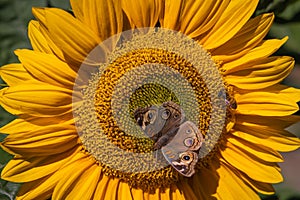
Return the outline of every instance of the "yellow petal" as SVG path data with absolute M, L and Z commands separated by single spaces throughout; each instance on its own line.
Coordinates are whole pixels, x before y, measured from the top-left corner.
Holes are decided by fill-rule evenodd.
M 273 116 L 258 116 L 246 115 L 236 114 L 236 119 L 235 123 L 237 124 L 244 125 L 254 126 L 258 125 L 266 127 L 271 127 L 274 129 L 278 129 L 282 130 L 300 121 L 300 116 L 295 115 L 279 117 Z
M 72 113 L 68 113 L 65 115 L 63 115 L 58 118 L 56 117 L 43 117 L 25 116 L 23 115 L 2 127 L 0 128 L 0 132 L 6 134 L 18 134 L 31 131 L 40 128 L 50 125 L 58 124 L 62 124 L 64 123 L 70 125 L 74 125 L 74 119 L 72 119 L 73 115 Z
M 137 197 L 132 196 L 130 188 L 128 184 L 129 183 L 124 182 L 120 182 L 119 184 L 118 191 L 118 195 L 117 195 L 119 199 L 121 197 L 127 200 L 131 200 L 138 199 Z
M 233 166 L 237 169 L 245 173 L 251 178 L 258 181 L 272 183 L 278 183 L 283 181 L 283 179 L 280 172 L 280 168 L 278 167 L 276 163 L 269 162 L 263 161 L 263 160 L 256 157 L 251 154 L 247 153 L 239 148 L 233 145 L 229 142 L 227 142 L 225 147 L 224 150 L 221 150 L 221 154 L 224 159 Z M 220 177 L 220 180 L 222 180 L 222 177 Z
M 84 1 L 80 0 L 70 0 L 70 5 L 71 3 L 72 10 L 76 18 L 80 20 L 81 21 L 83 21 L 84 17 L 83 11 L 83 7 Z
M 246 140 L 244 140 L 238 137 L 230 136 L 227 139 L 231 144 L 242 151 L 243 151 L 252 156 L 258 158 L 256 159 L 261 159 L 268 162 L 283 162 L 283 157 L 276 151 L 269 147 L 262 145 L 264 144 L 259 145 L 250 142 Z
M 171 199 L 170 193 L 170 189 L 168 188 L 164 189 L 166 190 L 162 189 L 158 190 L 159 191 L 158 194 L 159 195 L 158 199 L 169 200 Z
M 229 0 L 219 1 L 214 0 L 210 1 L 206 1 L 202 0 L 198 1 L 189 1 L 179 0 L 175 1 L 169 0 L 165 0 L 164 15 L 161 21 L 161 27 L 170 29 L 180 31 L 192 38 L 196 37 L 210 29 L 216 22 L 229 4 Z
M 192 179 L 190 183 L 191 186 L 195 194 L 198 198 L 199 199 L 211 199 L 213 194 L 217 193 L 216 192 L 216 188 L 218 187 L 219 177 L 215 169 L 219 167 L 213 167 L 210 165 L 219 165 L 215 163 L 211 164 L 210 164 L 206 167 L 200 169 L 202 170 L 197 171 L 191 178 Z
M 164 29 L 165 28 L 178 31 L 180 30 L 180 24 L 182 16 L 182 11 L 184 8 L 184 0 L 179 0 L 175 1 L 169 0 L 165 0 L 164 11 L 164 15 L 162 19 L 161 25 Z
M 53 192 L 53 190 L 58 181 L 61 177 L 56 174 L 58 173 L 54 173 L 38 180 L 26 183 L 23 183 L 20 188 L 17 195 L 16 200 L 21 200 L 40 199 L 47 199 L 51 197 Z
M 234 96 L 238 104 L 237 108 L 237 112 L 241 114 L 253 115 L 268 116 L 285 116 L 290 115 L 298 111 L 299 108 L 296 102 L 298 102 L 300 98 L 300 90 L 295 88 L 280 85 L 276 85 L 265 89 L 244 92 L 240 91 Z
M 132 26 L 132 28 L 136 27 L 139 28 L 150 27 L 154 27 L 158 21 L 162 11 L 162 1 L 160 0 L 146 0 L 142 1 L 130 0 L 121 0 L 121 4 L 123 9 L 129 20 Z
M 118 199 L 118 189 L 120 182 L 120 180 L 115 178 L 110 178 L 109 183 L 107 187 L 107 189 L 104 193 L 104 198 L 102 199 L 107 200 L 113 200 Z M 126 199 L 128 198 L 123 198 Z
M 170 199 L 183 200 L 185 200 L 185 197 L 182 191 L 180 191 L 180 189 L 176 186 L 178 185 L 171 185 L 170 188 L 170 192 L 169 190 L 170 195 Z
M 87 1 L 81 0 L 82 2 L 83 3 L 78 2 L 77 4 L 81 4 L 83 7 L 83 22 L 89 26 L 102 40 L 104 40 L 118 33 L 122 32 L 123 22 L 122 10 L 121 5 L 121 1 L 119 0 L 99 0 Z
M 136 188 L 132 188 L 130 189 L 133 199 L 146 200 L 151 200 L 150 196 L 149 198 L 150 194 L 148 192 L 144 192 L 142 189 Z M 157 200 L 160 198 L 153 196 L 156 195 L 157 197 L 157 193 L 154 191 L 151 195 L 152 195 L 152 199 Z
M 292 70 L 294 66 L 294 62 L 295 62 L 293 58 L 286 56 L 281 57 L 273 57 L 267 58 L 263 60 L 245 65 L 243 70 L 237 71 L 226 75 L 225 78 L 227 82 L 239 88 L 243 89 L 258 90 L 280 83 L 283 79 L 287 77 Z
M 14 124 L 18 125 L 14 128 L 16 128 L 21 125 L 24 125 L 23 130 L 19 130 L 13 131 L 12 129 L 10 135 L 6 138 L 8 142 L 9 141 L 13 141 L 17 142 L 20 140 L 24 139 L 28 139 L 36 137 L 46 137 L 46 135 L 50 134 L 50 135 L 55 133 L 53 132 L 63 132 L 62 136 L 63 135 L 76 135 L 76 132 L 74 124 L 70 124 L 71 121 L 61 123 L 57 124 L 52 124 L 48 122 L 46 122 L 43 126 L 35 125 L 37 124 L 32 125 L 32 124 L 25 121 L 21 121 L 17 119 L 16 119 Z M 48 119 L 39 118 L 42 120 L 36 120 L 34 121 L 42 122 Z M 33 128 L 34 129 L 29 129 L 29 128 Z M 48 125 L 46 124 L 49 123 Z M 8 129 L 9 131 L 9 126 Z
M 217 199 L 224 200 L 229 200 L 227 199 L 234 200 L 241 200 L 239 199 L 248 200 L 253 200 L 257 199 L 258 200 L 260 199 L 258 195 L 247 185 L 243 182 L 239 176 L 233 172 L 232 168 L 227 165 L 223 163 L 222 162 L 219 169 L 217 169 L 218 172 L 220 176 L 220 179 L 219 184 L 217 188 L 217 194 L 215 195 Z
M 161 196 L 160 193 L 165 191 L 160 191 L 162 190 L 158 188 L 158 189 L 155 190 L 155 191 L 148 193 L 144 193 L 144 200 L 151 200 L 153 199 L 158 200 L 163 199 L 159 196 Z M 144 191 L 142 190 L 141 190 L 142 192 Z M 166 197 L 165 199 L 167 199 Z
M 40 81 L 43 82 L 58 86 L 72 89 L 73 87 L 74 81 L 76 77 L 76 73 L 65 63 L 58 59 L 56 56 L 29 50 L 19 50 L 15 52 L 19 59 L 30 74 Z
M 86 171 L 94 165 L 96 165 L 95 161 L 94 160 L 89 158 L 89 156 L 81 152 L 78 152 L 67 164 L 66 162 L 65 166 L 58 171 L 61 177 L 56 186 L 54 190 L 52 198 L 55 199 L 66 199 L 69 193 L 71 193 L 73 189 L 74 190 L 73 186 L 77 183 L 81 181 L 83 177 L 82 176 Z
M 264 14 L 249 20 L 241 29 L 236 35 L 223 45 L 211 51 L 214 59 L 220 61 L 227 62 L 238 58 L 244 55 L 249 51 L 256 46 L 261 42 L 268 32 L 271 26 L 274 19 L 274 14 Z
M 165 189 L 163 188 L 159 189 L 159 195 L 160 195 L 159 199 L 168 200 L 174 200 L 172 199 L 181 200 L 185 200 L 183 193 L 180 191 L 176 185 L 169 185 L 171 186 Z
M 45 9 L 47 8 L 41 9 L 33 8 L 33 13 L 47 29 L 51 38 L 54 41 L 64 54 L 66 60 L 75 66 L 79 66 L 86 57 L 101 41 L 99 37 L 88 27 L 68 13 L 60 9 L 53 8 Z M 61 23 L 56 23 L 59 21 Z
M 28 29 L 28 35 L 32 46 L 34 51 L 42 52 L 50 54 L 54 53 L 53 52 L 46 39 L 40 31 L 40 25 L 38 21 L 32 20 L 29 22 Z
M 59 153 L 51 156 L 47 156 L 37 157 L 38 156 L 23 158 L 24 157 L 16 158 L 12 159 L 5 167 L 2 171 L 1 178 L 13 182 L 28 182 L 40 179 L 53 173 L 57 170 L 70 159 L 70 156 L 73 156 L 77 152 L 76 148 L 64 153 Z
M 242 125 L 238 124 L 233 128 L 236 130 L 231 133 L 234 135 L 243 139 L 259 145 L 263 145 L 278 151 L 285 152 L 291 151 L 295 150 L 300 147 L 300 139 L 295 136 L 287 131 L 282 129 L 277 129 L 259 125 Z
M 246 65 L 252 62 L 259 62 L 259 61 L 264 59 L 271 55 L 275 52 L 286 42 L 288 38 L 286 37 L 281 40 L 275 39 L 262 41 L 259 45 L 251 50 L 245 55 L 231 62 L 226 63 L 221 67 L 226 70 L 225 75 L 230 73 L 244 69 L 245 65 Z
M 219 17 L 221 13 L 223 13 L 225 9 L 229 2 L 227 1 L 220 1 L 212 0 L 208 1 L 204 0 L 201 0 L 197 1 L 185 1 L 184 3 L 184 7 L 181 16 L 181 22 L 176 24 L 180 24 L 180 31 L 185 34 L 192 38 L 196 38 L 197 37 L 205 31 L 205 26 L 206 26 L 213 21 Z M 169 14 L 174 15 L 174 12 Z
M 200 43 L 203 44 L 204 48 L 208 49 L 212 49 L 220 46 L 225 43 L 233 37 L 244 25 L 249 19 L 255 10 L 259 0 L 250 0 L 244 1 L 234 0 L 236 1 L 231 1 L 214 26 L 205 36 L 206 37 L 202 38 Z
M 268 88 L 272 90 L 273 91 L 278 91 L 278 90 L 282 92 L 281 94 L 287 98 L 289 98 L 291 101 L 296 102 L 300 101 L 300 89 L 284 85 L 278 84 L 276 85 L 272 86 L 274 87 L 270 87 Z
M 70 189 L 71 189 L 69 193 L 65 195 L 62 199 L 68 199 L 72 200 L 77 199 L 92 199 L 92 197 L 95 191 L 95 189 L 99 180 L 100 174 L 101 174 L 101 170 L 99 166 L 95 163 L 95 164 L 91 166 L 84 171 L 82 173 L 77 179 L 77 182 L 75 179 Z M 121 197 L 125 197 L 127 196 L 123 196 Z
M 269 195 L 274 194 L 275 192 L 274 188 L 273 188 L 272 184 L 264 182 L 260 182 L 252 179 L 246 174 L 240 171 L 236 170 L 234 170 L 231 166 L 231 170 L 233 171 L 241 177 L 245 183 L 250 184 L 248 185 L 256 191 L 262 194 Z
M 34 80 L 32 76 L 26 71 L 22 64 L 10 64 L 0 67 L 0 73 L 1 79 L 5 81 L 9 86 L 13 86 L 16 85 L 21 84 L 25 81 Z
M 185 198 L 182 199 L 192 199 L 190 200 L 194 199 L 198 199 L 200 198 L 196 196 L 196 194 L 193 189 L 191 185 L 188 184 L 187 180 L 182 180 L 180 181 L 176 184 L 178 188 L 178 192 L 180 192 L 180 196 Z
M 55 86 L 45 84 L 41 83 L 41 82 L 37 84 L 32 82 L 25 83 L 27 84 L 18 85 L 0 90 L 0 103 L 2 107 L 12 114 L 17 115 L 24 114 L 28 114 L 36 116 L 45 116 L 61 115 L 71 110 L 72 106 L 71 103 L 72 99 L 72 91 Z
M 225 6 L 221 7 L 222 1 L 206 1 L 202 0 L 196 1 L 189 1 L 179 0 L 177 1 L 165 0 L 164 16 L 161 23 L 162 27 L 174 30 L 179 31 L 193 38 L 198 36 L 201 32 L 203 27 L 207 25 L 211 21 L 215 21 L 210 18 L 214 17 L 217 18 L 219 15 L 215 12 L 219 10 L 219 14 Z
M 63 53 L 57 46 L 50 37 L 49 34 L 49 32 L 46 27 L 40 25 L 39 21 L 31 20 L 28 27 L 28 34 L 33 50 L 46 53 L 48 54 L 52 54 L 56 55 L 59 59 L 64 60 L 64 57 Z
M 69 126 L 69 128 L 67 124 L 62 124 L 58 125 L 54 125 L 40 128 L 36 130 L 31 131 L 18 134 L 11 134 L 5 138 L 3 142 L 1 143 L 1 147 L 12 154 L 17 155 L 27 155 L 27 156 L 31 155 L 46 156 L 61 153 L 69 150 L 75 147 L 78 143 L 78 136 L 73 126 Z
M 28 123 L 28 122 L 22 119 L 16 118 L 18 119 L 16 119 L 2 127 L 1 126 L 0 132 L 6 134 L 7 134 L 18 133 L 16 134 L 22 133 L 27 131 L 32 130 L 39 127 L 38 125 L 32 123 Z
M 111 178 L 103 174 L 102 174 L 99 181 L 96 189 L 94 195 L 94 199 L 101 200 L 105 200 L 105 194 L 108 192 L 110 180 Z
M 224 12 L 227 8 L 230 3 L 230 0 L 226 0 L 218 1 L 218 0 L 214 3 L 214 6 L 211 10 L 207 11 L 209 12 L 202 24 L 200 25 L 194 33 L 194 35 L 197 35 L 201 36 L 196 39 L 200 41 L 201 41 L 202 38 L 206 36 L 206 34 L 205 33 L 209 31 L 216 23 L 220 18 Z

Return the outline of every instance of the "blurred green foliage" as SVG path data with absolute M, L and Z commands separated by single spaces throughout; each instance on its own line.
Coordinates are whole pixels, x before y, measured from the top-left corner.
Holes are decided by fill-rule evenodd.
M 18 61 L 13 52 L 15 49 L 26 48 L 31 48 L 27 35 L 27 27 L 28 23 L 33 17 L 31 11 L 31 7 L 58 7 L 67 10 L 71 8 L 68 0 L 0 0 L 0 66 Z M 280 49 L 279 54 L 293 56 L 298 64 L 300 61 L 300 0 L 261 0 L 255 14 L 256 15 L 268 12 L 273 12 L 276 16 L 274 24 L 268 36 L 271 38 L 281 38 L 285 36 L 289 36 L 289 40 L 284 47 Z M 20 184 L 11 183 L 0 179 L 0 200 L 14 199 Z M 293 200 L 300 199 L 300 197 L 288 190 L 281 189 L 276 195 L 270 196 L 262 196 L 262 199 L 269 200 L 281 199 L 282 200 Z M 0 108 L 0 127 L 11 121 L 14 117 Z M 0 171 L 12 157 L 1 149 L 0 150 Z M 0 142 L 4 139 L 6 135 L 0 135 Z M 0 79 L 0 83 L 4 83 Z
M 300 5 L 300 0 L 261 0 L 256 11 L 256 15 L 268 12 L 272 12 L 276 15 L 275 20 L 269 33 L 269 38 L 282 38 L 289 35 L 289 39 L 285 45 L 280 50 L 278 53 L 282 55 L 288 55 L 293 56 L 298 63 L 300 63 Z

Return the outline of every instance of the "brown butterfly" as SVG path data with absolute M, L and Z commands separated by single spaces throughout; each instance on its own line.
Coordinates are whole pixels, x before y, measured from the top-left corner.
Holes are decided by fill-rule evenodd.
M 161 106 L 151 106 L 143 108 L 138 108 L 135 112 L 135 118 L 138 125 L 140 126 L 144 133 L 154 141 L 153 149 L 156 150 L 161 149 L 163 156 L 171 165 L 177 171 L 184 176 L 189 177 L 195 173 L 195 166 L 198 160 L 198 152 L 201 147 L 203 141 L 203 137 L 196 125 L 190 121 L 186 120 L 184 113 L 180 106 L 172 101 L 164 102 Z

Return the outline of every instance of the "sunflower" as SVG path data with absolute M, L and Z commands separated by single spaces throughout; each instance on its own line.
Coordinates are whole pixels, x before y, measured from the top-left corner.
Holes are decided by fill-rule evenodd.
M 280 84 L 294 66 L 293 58 L 285 56 L 270 56 L 286 42 L 287 38 L 264 40 L 274 18 L 273 14 L 264 14 L 251 18 L 259 0 L 233 1 L 228 0 L 200 1 L 145 0 L 141 1 L 127 0 L 88 1 L 71 0 L 72 12 L 54 8 L 33 8 L 33 14 L 37 18 L 29 23 L 28 32 L 33 50 L 15 50 L 21 63 L 9 64 L 0 68 L 0 75 L 8 86 L 0 90 L 0 105 L 18 118 L 1 128 L 0 132 L 8 135 L 1 144 L 2 149 L 15 156 L 2 171 L 1 178 L 22 184 L 17 199 L 219 199 L 259 199 L 259 193 L 268 195 L 275 193 L 272 185 L 283 180 L 278 163 L 284 160 L 278 152 L 287 152 L 299 148 L 300 140 L 284 129 L 300 120 L 295 114 L 299 109 L 297 103 L 300 99 L 300 90 Z M 171 151 L 175 156 L 167 156 L 163 149 L 174 141 L 172 140 L 154 152 L 153 146 L 156 142 L 136 121 L 135 114 L 138 109 L 161 109 L 168 101 L 179 106 L 186 119 L 195 126 L 196 134 L 204 138 L 194 157 L 183 157 L 193 160 L 193 164 L 184 164 L 192 173 L 188 176 L 175 166 L 173 159 L 181 153 L 178 146 L 172 145 Z M 178 121 L 179 130 L 173 139 L 187 141 L 180 128 L 185 124 Z

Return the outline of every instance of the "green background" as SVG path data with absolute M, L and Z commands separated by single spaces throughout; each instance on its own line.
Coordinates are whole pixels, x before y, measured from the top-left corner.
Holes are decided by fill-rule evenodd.
M 0 66 L 18 61 L 13 52 L 16 49 L 31 48 L 27 35 L 27 27 L 28 23 L 33 17 L 31 11 L 31 7 L 57 7 L 70 10 L 70 6 L 69 1 L 65 0 L 0 0 Z M 300 88 L 300 0 L 262 0 L 259 5 L 255 14 L 256 15 L 267 12 L 274 12 L 276 16 L 275 21 L 270 32 L 267 37 L 272 38 L 281 38 L 285 36 L 289 36 L 289 41 L 276 53 L 279 55 L 289 55 L 294 57 L 296 61 L 296 66 L 290 76 L 283 83 Z M 293 200 L 300 199 L 300 176 L 299 172 L 300 162 L 300 149 L 294 152 L 282 154 L 287 162 L 280 164 L 285 180 L 283 183 L 275 185 L 276 195 L 270 196 L 262 196 L 263 199 L 272 199 Z M 0 180 L 0 200 L 10 199 L 14 199 L 20 185 L 2 180 Z M 13 116 L 9 114 L 0 107 L 0 126 L 3 126 L 13 119 Z M 7 163 L 12 157 L 0 149 L 0 171 Z M 294 133 L 299 136 L 300 125 L 295 125 L 289 128 Z M 4 139 L 6 135 L 0 135 L 0 142 Z

